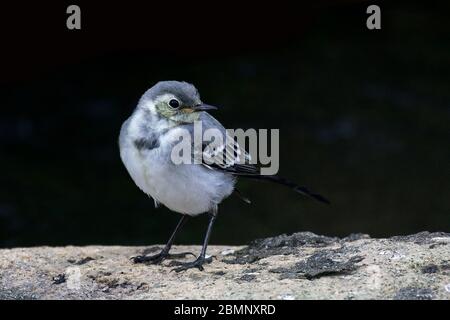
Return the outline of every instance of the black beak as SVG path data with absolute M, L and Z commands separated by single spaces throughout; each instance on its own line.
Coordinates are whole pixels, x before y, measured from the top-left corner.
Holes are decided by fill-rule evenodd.
M 195 111 L 202 111 L 213 110 L 217 110 L 218 108 L 216 107 L 211 105 L 205 104 L 202 103 L 202 104 L 197 105 L 191 108 Z

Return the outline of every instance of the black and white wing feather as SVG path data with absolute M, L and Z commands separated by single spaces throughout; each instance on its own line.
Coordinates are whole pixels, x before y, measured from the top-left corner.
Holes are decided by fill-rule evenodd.
M 259 170 L 256 166 L 250 165 L 251 157 L 226 130 L 218 121 L 206 112 L 202 112 L 201 117 L 203 132 L 207 130 L 214 130 L 221 135 L 222 139 L 215 139 L 218 137 L 214 133 L 214 131 L 209 131 L 212 133 L 211 140 L 203 143 L 200 150 L 199 148 L 194 148 L 194 157 L 202 156 L 202 164 L 211 169 L 216 169 L 237 174 L 241 171 L 248 174 L 259 174 Z
M 276 175 L 262 175 L 259 166 L 250 163 L 251 157 L 244 149 L 240 147 L 237 141 L 227 133 L 226 129 L 214 118 L 206 112 L 202 112 L 200 118 L 202 125 L 203 132 L 209 129 L 215 129 L 221 132 L 223 139 L 207 141 L 199 148 L 194 148 L 194 157 L 203 156 L 202 166 L 203 165 L 212 170 L 218 170 L 232 174 L 237 176 L 260 180 L 270 181 L 287 186 L 299 193 L 321 202 L 329 204 L 329 200 L 303 186 L 300 186 L 295 183 Z

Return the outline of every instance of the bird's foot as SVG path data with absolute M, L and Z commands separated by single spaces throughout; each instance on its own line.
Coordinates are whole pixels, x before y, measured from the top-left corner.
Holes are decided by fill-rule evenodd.
M 139 255 L 131 258 L 130 260 L 134 262 L 132 263 L 138 264 L 136 263 L 141 263 L 158 264 L 165 260 L 168 255 L 168 253 L 166 253 L 162 251 L 163 252 L 161 252 L 157 254 L 148 256 L 149 255 Z
M 145 255 L 141 255 L 133 257 L 130 259 L 135 263 L 140 263 L 157 264 L 161 263 L 163 260 L 168 259 L 180 258 L 184 258 L 189 255 L 196 257 L 193 253 L 189 252 L 185 252 L 173 254 L 170 254 L 164 250 L 159 253 L 154 255 L 149 256 Z
M 187 270 L 193 268 L 197 268 L 201 271 L 204 271 L 203 264 L 212 262 L 212 257 L 204 258 L 206 257 L 199 256 L 195 261 L 184 263 L 177 261 L 172 261 L 169 266 L 180 266 L 171 270 L 172 271 L 179 272 Z

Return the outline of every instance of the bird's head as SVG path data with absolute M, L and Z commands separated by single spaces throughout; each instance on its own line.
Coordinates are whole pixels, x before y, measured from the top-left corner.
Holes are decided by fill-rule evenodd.
M 212 110 L 217 108 L 203 103 L 197 90 L 193 85 L 186 82 L 170 81 L 160 81 L 144 94 L 139 103 L 139 107 L 161 118 L 165 118 L 178 123 L 192 123 L 199 119 L 200 113 L 202 111 Z

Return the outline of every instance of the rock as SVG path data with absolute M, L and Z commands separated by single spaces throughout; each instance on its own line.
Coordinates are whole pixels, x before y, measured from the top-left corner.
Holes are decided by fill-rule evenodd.
M 292 234 L 257 240 L 244 247 L 222 246 L 210 246 L 207 251 L 213 258 L 213 262 L 205 267 L 205 271 L 191 270 L 179 273 L 171 272 L 170 259 L 158 265 L 135 264 L 129 259 L 133 256 L 157 252 L 162 246 L 140 247 L 100 246 L 74 247 L 45 247 L 4 249 L 0 250 L 0 299 L 282 299 L 286 300 L 301 299 L 450 299 L 450 234 L 421 232 L 415 235 L 401 236 L 385 239 L 373 239 L 363 234 L 354 234 L 342 239 L 316 235 L 309 232 L 301 232 Z M 172 253 L 199 252 L 200 246 L 174 246 Z M 185 261 L 193 259 L 188 256 Z
M 304 261 L 299 262 L 294 265 L 287 268 L 276 268 L 269 271 L 276 273 L 281 273 L 282 275 L 279 279 L 291 278 L 295 278 L 299 275 L 309 279 L 317 278 L 328 275 L 334 275 L 350 273 L 358 268 L 355 264 L 365 259 L 361 256 L 355 256 L 348 259 L 341 259 L 338 255 L 339 250 L 322 250 L 310 256 Z
M 432 290 L 428 288 L 407 287 L 399 290 L 394 297 L 394 299 L 399 300 L 432 300 L 434 295 L 433 294 L 433 290 Z

